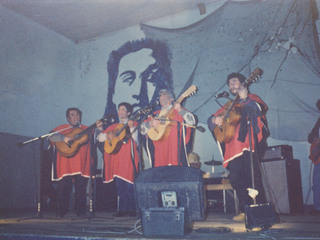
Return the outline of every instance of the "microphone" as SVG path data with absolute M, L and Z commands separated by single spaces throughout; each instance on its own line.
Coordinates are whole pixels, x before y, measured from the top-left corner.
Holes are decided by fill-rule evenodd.
M 101 119 L 101 121 L 105 124 L 114 123 L 115 121 L 114 115 L 112 114 L 107 114 L 106 116 Z
M 224 92 L 215 95 L 215 98 L 229 97 L 229 93 L 225 91 L 222 91 Z

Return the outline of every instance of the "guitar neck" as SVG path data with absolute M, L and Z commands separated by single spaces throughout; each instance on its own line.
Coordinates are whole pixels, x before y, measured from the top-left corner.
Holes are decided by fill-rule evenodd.
M 95 123 L 91 125 L 87 128 L 82 131 L 83 132 L 78 133 L 78 137 L 84 136 L 83 135 L 88 133 L 92 130 L 96 128 L 96 123 Z
M 242 85 L 243 85 L 243 87 L 247 88 L 251 85 L 249 84 L 256 82 L 258 78 L 262 75 L 263 72 L 262 69 L 258 68 L 256 68 L 244 82 Z M 238 102 L 240 98 L 239 94 L 237 93 L 235 98 L 232 101 L 224 115 L 227 119 L 228 117 L 230 112 L 233 108 L 236 102 Z
M 178 101 L 175 101 L 172 105 L 172 107 L 170 108 L 165 116 L 166 117 L 171 115 L 174 110 L 174 104 L 177 103 L 182 104 L 180 103 L 184 100 L 185 96 L 181 96 L 176 100 Z

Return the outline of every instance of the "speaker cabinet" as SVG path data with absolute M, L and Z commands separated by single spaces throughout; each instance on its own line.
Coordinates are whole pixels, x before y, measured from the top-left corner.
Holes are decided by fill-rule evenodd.
M 156 208 L 142 209 L 142 227 L 144 236 L 167 236 L 165 237 L 183 236 L 189 230 L 189 226 L 187 224 L 185 212 L 183 207 L 178 208 Z
M 277 216 L 271 203 L 265 203 L 267 204 L 246 205 L 244 211 L 245 209 L 245 216 L 246 214 L 245 223 L 246 229 L 250 229 L 251 230 L 258 227 L 263 229 L 267 229 L 271 227 L 274 223 L 279 222 L 278 216 Z
M 263 155 L 263 160 L 268 160 L 293 159 L 293 153 L 292 146 L 288 145 L 279 145 L 277 146 L 269 146 L 265 152 L 264 157 Z
M 267 200 L 268 202 L 272 202 L 274 205 L 277 213 L 282 214 L 302 214 L 304 210 L 303 207 L 303 201 L 302 188 L 300 166 L 300 161 L 296 159 L 275 159 L 268 161 L 261 161 L 262 170 L 263 182 Z
M 198 169 L 190 167 L 180 166 L 165 166 L 161 167 L 151 168 L 141 172 L 135 181 L 134 186 L 137 205 L 138 213 L 141 216 L 142 209 L 156 208 L 164 206 L 161 196 L 162 193 L 167 191 L 176 193 L 177 203 L 177 207 L 184 207 L 187 217 L 190 221 L 199 220 L 203 220 L 205 216 L 205 198 L 202 172 Z

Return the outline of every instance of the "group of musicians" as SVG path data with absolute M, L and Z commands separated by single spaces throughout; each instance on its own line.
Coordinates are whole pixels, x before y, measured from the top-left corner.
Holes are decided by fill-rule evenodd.
M 115 123 L 99 120 L 94 124 L 96 140 L 104 144 L 104 150 L 103 157 L 104 161 L 103 180 L 106 184 L 114 180 L 117 191 L 118 202 L 116 217 L 136 216 L 136 207 L 133 186 L 135 178 L 140 170 L 139 163 L 140 156 L 139 151 L 143 147 L 146 151 L 153 167 L 176 165 L 183 165 L 190 166 L 187 159 L 187 154 L 191 152 L 186 147 L 190 141 L 196 122 L 195 116 L 181 105 L 182 100 L 197 88 L 193 86 L 185 92 L 185 96 L 176 101 L 174 93 L 168 89 L 159 90 L 159 101 L 161 109 L 152 108 L 152 112 L 148 112 L 148 116 L 139 122 L 133 114 L 133 108 L 131 104 L 126 102 L 119 103 L 117 110 L 119 122 Z M 261 173 L 258 160 L 264 148 L 268 131 L 265 117 L 268 107 L 257 95 L 249 93 L 248 88 L 250 83 L 246 77 L 239 73 L 232 73 L 227 76 L 227 82 L 230 93 L 235 97 L 208 118 L 208 126 L 221 149 L 224 157 L 223 166 L 229 170 L 230 183 L 237 193 L 241 213 L 233 218 L 236 221 L 244 221 L 244 206 L 255 202 L 262 203 L 266 201 L 261 178 Z M 74 133 L 75 129 L 89 132 L 87 127 L 81 123 L 82 113 L 78 108 L 69 108 L 66 112 L 66 118 L 69 124 L 63 124 L 52 130 L 54 133 L 49 139 L 52 145 L 57 148 L 57 156 L 54 166 L 54 173 L 52 179 L 57 181 L 56 215 L 62 218 L 68 211 L 70 193 L 74 184 L 75 193 L 74 208 L 77 216 L 86 216 L 86 191 L 88 179 L 90 175 L 90 145 L 88 141 L 80 142 L 85 135 L 80 132 Z M 247 188 L 252 188 L 253 182 L 258 195 L 249 197 Z M 253 163 L 254 179 L 252 179 L 251 162 Z

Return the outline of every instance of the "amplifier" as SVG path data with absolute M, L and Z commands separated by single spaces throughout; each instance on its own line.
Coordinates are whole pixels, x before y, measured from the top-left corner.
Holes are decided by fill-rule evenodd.
M 245 216 L 246 214 L 245 223 L 246 229 L 250 229 L 251 230 L 254 228 L 268 229 L 269 228 L 275 223 L 279 222 L 279 219 L 274 210 L 273 204 L 269 203 L 265 203 L 267 204 L 246 205 L 244 211 L 245 209 Z
M 289 159 L 287 160 L 293 159 L 293 155 L 292 146 L 288 145 L 279 145 L 277 146 L 272 146 L 268 147 L 264 155 L 262 160 L 267 160 L 284 159 Z
M 188 223 L 186 213 L 184 207 L 174 208 L 162 208 L 154 208 L 142 209 L 142 218 L 141 216 L 142 221 L 143 235 L 146 236 L 184 236 L 188 229 Z

